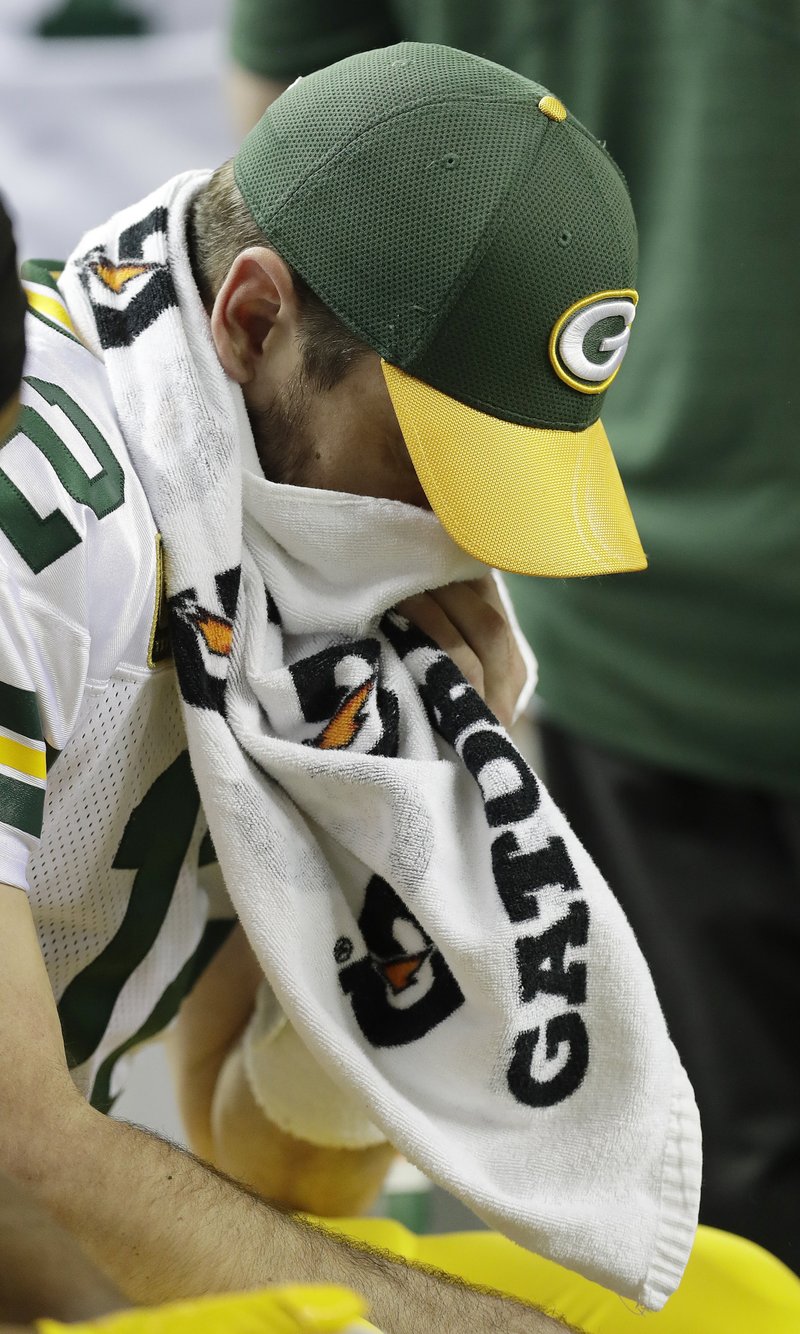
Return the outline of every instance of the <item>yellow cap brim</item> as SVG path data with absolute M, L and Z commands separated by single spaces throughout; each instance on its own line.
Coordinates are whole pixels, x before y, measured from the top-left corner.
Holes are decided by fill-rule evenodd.
M 383 374 L 400 427 L 419 480 L 437 517 L 456 543 L 485 564 L 507 571 L 547 577 L 573 577 L 646 569 L 647 562 L 606 434 L 599 420 L 584 431 L 548 430 L 504 421 L 469 407 L 382 360 Z

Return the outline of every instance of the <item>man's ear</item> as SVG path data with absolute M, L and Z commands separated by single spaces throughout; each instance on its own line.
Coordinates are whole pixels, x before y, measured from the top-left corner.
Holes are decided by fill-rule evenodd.
M 279 255 L 268 247 L 252 247 L 241 252 L 232 263 L 214 302 L 211 314 L 211 332 L 220 361 L 227 374 L 242 386 L 255 378 L 275 339 L 269 337 L 276 331 L 293 338 L 297 328 L 299 313 L 297 296 L 289 269 Z

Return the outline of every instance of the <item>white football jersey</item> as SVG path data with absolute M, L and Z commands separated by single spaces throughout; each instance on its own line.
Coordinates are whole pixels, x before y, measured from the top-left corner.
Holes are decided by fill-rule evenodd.
M 162 613 L 160 540 L 141 485 L 132 468 L 106 391 L 102 365 L 75 339 L 52 273 L 28 264 L 24 271 L 31 310 L 26 327 L 28 351 L 19 422 L 0 459 L 0 880 L 27 889 L 60 1018 L 68 1060 L 75 1083 L 97 1107 L 108 1111 L 116 1094 L 113 1067 L 122 1055 L 169 1024 L 182 998 L 230 929 L 232 910 L 224 895 L 192 773 Z

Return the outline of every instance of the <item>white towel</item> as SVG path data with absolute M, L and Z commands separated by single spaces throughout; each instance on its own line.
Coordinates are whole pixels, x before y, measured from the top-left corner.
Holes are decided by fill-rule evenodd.
M 366 1111 L 405 1155 L 509 1237 L 657 1310 L 680 1280 L 696 1226 L 700 1169 L 699 1126 L 691 1089 L 670 1042 L 645 962 L 613 895 L 546 792 L 489 711 L 446 656 L 389 609 L 405 596 L 480 573 L 430 514 L 396 502 L 270 484 L 260 472 L 241 390 L 222 372 L 191 272 L 185 241 L 185 210 L 207 174 L 190 172 L 86 236 L 63 273 L 62 287 L 79 333 L 105 365 L 118 417 L 165 544 L 173 647 L 192 762 L 227 887 L 266 975 L 291 1021 L 329 1075 L 362 1099 Z

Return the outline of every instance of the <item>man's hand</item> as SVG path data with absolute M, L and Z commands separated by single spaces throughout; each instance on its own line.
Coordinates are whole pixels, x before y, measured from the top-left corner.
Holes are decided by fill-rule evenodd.
M 246 1075 L 242 1049 L 236 1047 L 225 1064 L 215 1090 L 213 1109 L 214 1165 L 278 1206 L 329 1217 L 358 1215 L 366 1211 L 378 1195 L 396 1152 L 386 1141 L 361 1148 L 341 1148 L 322 1146 L 295 1137 L 268 1120 L 255 1098 Z M 330 1083 L 320 1069 L 320 1081 L 326 1089 Z
M 503 606 L 494 576 L 487 574 L 476 580 L 453 584 L 406 599 L 397 606 L 398 611 L 432 639 L 452 660 L 481 696 L 503 726 L 510 728 L 517 701 L 526 681 L 526 666 Z

